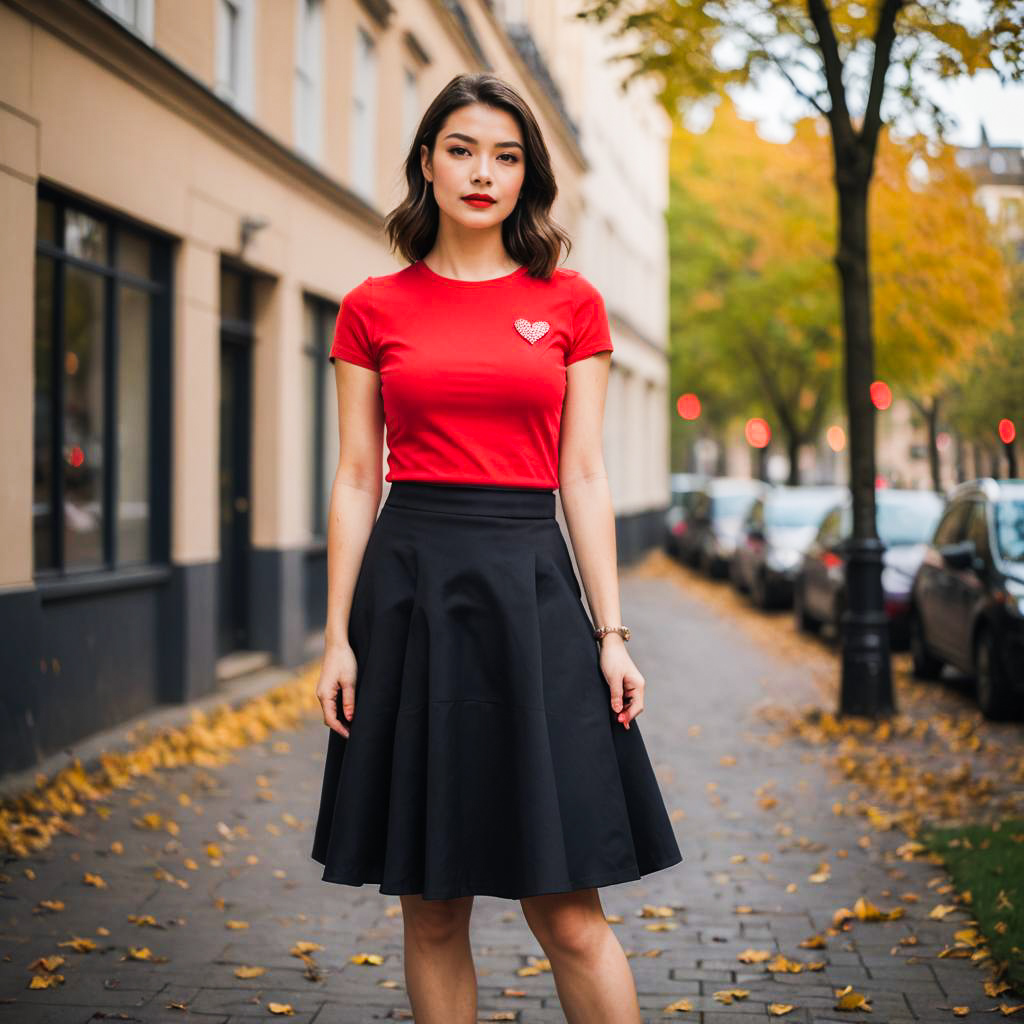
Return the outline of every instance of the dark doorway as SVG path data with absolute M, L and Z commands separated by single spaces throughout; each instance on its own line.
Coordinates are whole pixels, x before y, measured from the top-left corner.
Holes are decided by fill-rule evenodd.
M 250 463 L 252 363 L 252 277 L 241 270 L 223 265 L 221 274 L 219 499 L 220 521 L 220 555 L 218 589 L 218 652 L 220 656 L 251 647 L 249 621 L 250 539 Z

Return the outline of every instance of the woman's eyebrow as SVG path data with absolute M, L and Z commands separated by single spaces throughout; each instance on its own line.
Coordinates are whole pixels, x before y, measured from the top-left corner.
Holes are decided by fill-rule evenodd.
M 473 144 L 477 144 L 478 140 L 465 134 L 456 132 L 452 132 L 445 136 L 445 139 L 452 138 L 457 138 Z M 522 145 L 519 142 L 512 140 L 495 143 L 495 148 L 508 148 L 513 147 L 523 149 Z

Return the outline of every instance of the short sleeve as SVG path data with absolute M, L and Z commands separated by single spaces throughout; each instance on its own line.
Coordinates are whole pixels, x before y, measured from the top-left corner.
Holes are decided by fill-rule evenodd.
M 609 324 L 603 299 L 599 291 L 582 275 L 578 274 L 571 280 L 574 296 L 572 337 L 566 359 L 567 365 L 602 351 L 614 351 Z
M 342 298 L 336 320 L 333 340 L 328 358 L 333 363 L 336 358 L 370 369 L 379 371 L 379 362 L 374 329 L 374 319 L 372 297 L 372 277 L 367 277 L 363 282 L 351 290 Z

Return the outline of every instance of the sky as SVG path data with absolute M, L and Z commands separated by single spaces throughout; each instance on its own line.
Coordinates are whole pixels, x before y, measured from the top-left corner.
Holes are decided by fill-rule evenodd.
M 956 119 L 957 125 L 946 136 L 954 145 L 977 146 L 980 140 L 980 128 L 983 122 L 990 144 L 1024 147 L 1024 83 L 1003 86 L 994 72 L 985 72 L 969 78 L 941 82 L 936 76 L 918 80 L 924 92 L 947 113 Z M 779 75 L 763 80 L 756 89 L 750 87 L 732 92 L 741 116 L 758 121 L 758 133 L 771 141 L 786 142 L 792 137 L 791 125 L 796 119 L 815 112 L 808 104 L 795 95 L 789 83 Z M 970 28 L 978 28 L 989 5 L 981 0 L 954 0 L 952 9 L 960 22 Z M 685 119 L 691 130 L 702 131 L 709 122 L 710 109 L 698 109 Z M 737 63 L 736 52 L 724 46 L 719 55 L 728 63 Z M 891 69 L 887 82 L 890 88 L 894 82 L 894 73 Z
M 1024 146 L 1024 84 L 1002 85 L 994 72 L 986 72 L 969 79 L 946 82 L 934 81 L 925 87 L 934 101 L 957 120 L 958 126 L 948 134 L 949 140 L 956 145 L 975 146 L 980 142 L 980 124 L 984 125 L 991 144 Z M 743 117 L 758 120 L 759 134 L 773 141 L 788 141 L 792 134 L 790 124 L 809 109 L 805 103 L 795 98 L 791 87 L 783 79 L 773 79 L 764 83 L 756 90 L 749 88 L 735 93 L 736 104 Z

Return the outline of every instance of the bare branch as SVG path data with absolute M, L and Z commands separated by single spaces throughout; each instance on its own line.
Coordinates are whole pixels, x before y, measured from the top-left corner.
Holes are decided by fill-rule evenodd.
M 836 38 L 828 10 L 823 0 L 807 0 L 809 14 L 818 36 L 818 44 L 822 54 L 827 84 L 832 104 L 830 115 L 834 135 L 845 138 L 852 136 L 853 130 L 846 101 L 845 88 L 843 81 L 843 65 Z
M 884 92 L 886 75 L 891 61 L 892 48 L 895 40 L 895 21 L 906 0 L 884 0 L 880 13 L 874 41 L 874 56 L 870 86 L 861 133 L 869 158 L 874 154 L 881 123 L 880 108 Z
M 798 86 L 783 62 L 768 47 L 765 41 L 746 26 L 736 26 L 760 47 L 760 51 L 750 55 L 754 57 L 761 57 L 773 64 L 789 83 L 795 92 L 827 118 L 830 112 L 818 102 L 816 97 L 811 95 Z M 802 67 L 808 70 L 806 66 L 797 62 Z

